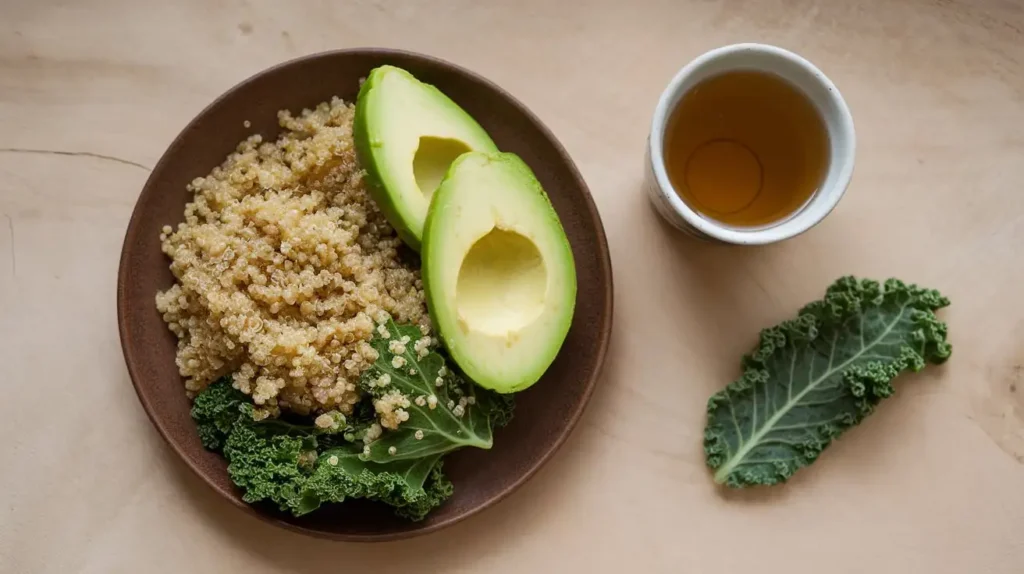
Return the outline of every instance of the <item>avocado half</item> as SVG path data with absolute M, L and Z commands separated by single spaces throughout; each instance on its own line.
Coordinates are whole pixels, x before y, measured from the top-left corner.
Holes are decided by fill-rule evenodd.
M 516 154 L 495 152 L 469 152 L 456 159 L 431 201 L 424 227 L 422 257 L 424 283 L 428 307 L 436 329 L 456 364 L 478 385 L 502 393 L 518 392 L 533 385 L 553 362 L 568 333 L 574 311 L 577 286 L 573 254 L 561 224 L 544 190 L 528 166 Z
M 373 69 L 360 88 L 356 104 L 353 132 L 358 159 L 366 171 L 371 195 L 402 239 L 415 250 L 420 250 L 423 227 L 431 197 L 452 163 L 460 154 L 471 151 L 497 151 L 497 147 L 486 132 L 470 115 L 434 86 L 422 82 L 404 69 L 386 65 Z

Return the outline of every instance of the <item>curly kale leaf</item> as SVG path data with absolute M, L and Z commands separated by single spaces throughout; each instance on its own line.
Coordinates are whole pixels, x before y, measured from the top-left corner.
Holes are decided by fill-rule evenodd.
M 242 413 L 242 406 L 249 403 L 249 398 L 241 392 L 232 387 L 229 378 L 223 378 L 209 386 L 195 398 L 191 411 L 191 416 L 196 422 L 200 439 L 204 447 L 210 450 L 221 450 L 232 428 Z
M 413 520 L 421 520 L 432 510 L 452 495 L 454 487 L 441 472 L 441 455 L 382 464 L 363 461 L 357 453 L 341 449 L 333 449 L 324 452 L 319 458 L 316 469 L 289 504 L 289 509 L 297 515 L 305 514 L 328 502 L 340 502 L 347 498 L 365 498 L 382 502 L 395 508 L 397 514 Z
M 440 455 L 383 464 L 363 461 L 358 447 L 342 442 L 339 431 L 295 424 L 279 420 L 255 421 L 253 405 L 246 396 L 231 387 L 229 379 L 223 379 L 211 385 L 196 398 L 192 412 L 205 445 L 212 450 L 221 450 L 228 463 L 228 475 L 242 491 L 244 500 L 251 503 L 267 501 L 297 516 L 310 512 L 329 502 L 341 502 L 347 498 L 365 498 L 382 502 L 395 508 L 397 514 L 418 521 L 452 495 L 452 485 L 441 473 Z
M 514 395 L 492 392 L 485 389 L 477 388 L 475 394 L 477 406 L 483 411 L 488 413 L 489 420 L 493 429 L 503 428 L 509 424 L 513 417 L 515 406 Z
M 936 291 L 890 279 L 882 285 L 875 281 L 843 277 L 828 288 L 823 300 L 806 305 L 797 318 L 762 331 L 758 348 L 743 359 L 743 375 L 709 399 L 704 441 L 706 460 L 717 482 L 736 487 L 782 483 L 801 468 L 811 464 L 832 441 L 867 417 L 881 400 L 893 394 L 892 382 L 901 372 L 921 370 L 927 363 L 940 364 L 951 355 L 946 325 L 938 320 L 934 312 L 950 302 Z
M 444 358 L 433 346 L 433 342 L 415 326 L 398 325 L 389 320 L 377 326 L 377 331 L 370 344 L 378 352 L 378 358 L 361 379 L 361 387 L 372 396 L 379 413 L 383 409 L 391 411 L 400 423 L 367 446 L 365 457 L 374 462 L 389 462 L 443 454 L 465 446 L 490 449 L 493 443 L 493 429 L 507 424 L 512 415 L 513 400 L 476 386 L 459 373 L 448 367 Z

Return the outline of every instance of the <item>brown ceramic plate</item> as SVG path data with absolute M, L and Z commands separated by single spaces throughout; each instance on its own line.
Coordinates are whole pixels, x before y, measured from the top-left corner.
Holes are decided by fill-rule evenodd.
M 612 279 L 609 253 L 602 224 L 586 185 L 562 146 L 536 117 L 509 94 L 480 76 L 441 60 L 412 53 L 377 49 L 357 49 L 324 53 L 300 58 L 261 72 L 228 91 L 192 120 L 165 152 L 143 188 L 127 230 L 120 262 L 117 297 L 120 337 L 129 373 L 141 402 L 156 428 L 193 471 L 229 501 L 267 521 L 309 534 L 344 540 L 386 540 L 422 534 L 443 528 L 497 503 L 530 478 L 564 441 L 579 418 L 593 390 L 606 353 L 612 321 Z M 175 341 L 155 307 L 155 294 L 173 284 L 168 261 L 160 248 L 160 228 L 182 222 L 184 206 L 190 197 L 185 185 L 195 177 L 208 174 L 247 136 L 256 132 L 271 140 L 278 134 L 277 111 L 284 108 L 297 112 L 337 96 L 354 103 L 359 79 L 381 64 L 397 65 L 439 88 L 470 113 L 488 131 L 501 150 L 518 153 L 533 170 L 548 193 L 565 229 L 575 256 L 579 288 L 574 319 L 561 353 L 539 383 L 518 396 L 514 421 L 497 433 L 493 450 L 463 449 L 446 458 L 445 471 L 455 485 L 455 495 L 419 524 L 395 517 L 388 507 L 359 500 L 330 505 L 299 519 L 270 508 L 245 504 L 228 477 L 223 459 L 201 447 L 175 360 Z

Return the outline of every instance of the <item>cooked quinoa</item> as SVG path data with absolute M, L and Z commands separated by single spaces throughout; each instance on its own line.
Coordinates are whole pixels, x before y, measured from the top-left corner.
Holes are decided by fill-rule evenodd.
M 378 356 L 368 343 L 378 322 L 389 315 L 401 323 L 418 323 L 425 333 L 430 328 L 419 273 L 399 259 L 400 241 L 367 193 L 356 158 L 352 136 L 353 106 L 336 98 L 294 118 L 288 111 L 278 112 L 283 133 L 273 144 L 254 134 L 208 176 L 195 179 L 188 187 L 195 195 L 185 210 L 185 221 L 175 230 L 166 225 L 161 236 L 163 250 L 170 258 L 176 285 L 156 296 L 157 308 L 178 340 L 176 361 L 190 397 L 224 374 L 232 373 L 234 387 L 252 396 L 261 416 L 277 416 L 282 409 L 301 414 L 339 412 L 349 414 L 360 396 L 356 381 Z M 387 405 L 386 423 L 397 422 L 403 411 L 398 400 Z

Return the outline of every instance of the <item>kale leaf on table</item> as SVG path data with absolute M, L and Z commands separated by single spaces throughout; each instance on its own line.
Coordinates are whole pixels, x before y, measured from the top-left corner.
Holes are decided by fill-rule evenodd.
M 204 447 L 221 452 L 228 462 L 228 474 L 242 491 L 245 502 L 270 501 L 282 510 L 301 517 L 327 503 L 337 503 L 353 497 L 375 500 L 393 507 L 398 515 L 419 521 L 453 494 L 453 485 L 441 472 L 443 455 L 463 446 L 491 448 L 493 429 L 506 424 L 512 415 L 513 399 L 478 388 L 448 367 L 439 352 L 415 343 L 422 337 L 418 328 L 399 326 L 388 320 L 370 342 L 380 355 L 360 383 L 367 397 L 338 428 L 324 428 L 277 419 L 255 420 L 252 399 L 231 386 L 230 376 L 213 383 L 196 397 L 191 411 Z M 395 392 L 403 394 L 397 405 L 409 414 L 394 430 L 376 429 L 382 435 L 365 446 L 362 439 L 373 427 L 373 402 Z M 407 349 L 390 346 L 390 341 L 401 341 L 408 337 Z M 404 356 L 405 363 L 395 368 L 395 356 Z M 386 385 L 379 384 L 384 373 L 391 379 Z M 428 403 L 427 393 L 436 397 Z
M 951 354 L 946 325 L 936 317 L 935 311 L 950 304 L 939 292 L 890 279 L 883 285 L 875 281 L 843 277 L 828 288 L 823 299 L 804 306 L 797 318 L 762 331 L 758 348 L 743 360 L 743 375 L 709 399 L 704 441 L 706 460 L 717 482 L 736 487 L 782 483 L 801 468 L 811 464 L 832 441 L 867 417 L 881 400 L 894 394 L 892 382 L 899 374 L 944 362 Z

